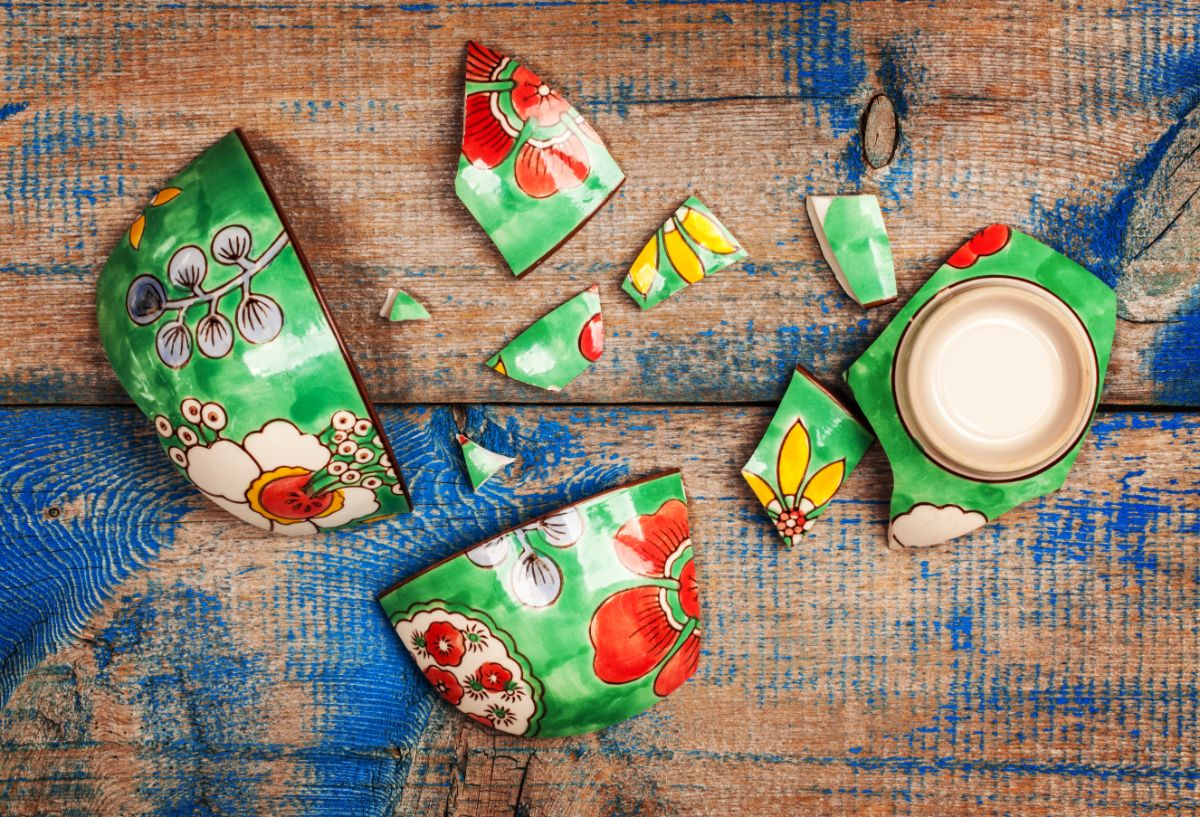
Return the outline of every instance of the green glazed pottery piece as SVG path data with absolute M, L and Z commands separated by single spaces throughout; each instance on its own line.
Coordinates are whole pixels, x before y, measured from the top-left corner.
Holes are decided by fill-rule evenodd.
M 160 441 L 175 466 L 213 502 L 251 524 L 283 534 L 308 534 L 385 517 L 411 509 L 406 489 L 382 429 L 292 233 L 240 132 L 235 130 L 207 149 L 155 196 L 111 254 L 97 283 L 97 313 L 102 344 L 119 380 L 158 431 Z
M 697 669 L 700 650 L 699 599 L 683 482 L 678 471 L 618 487 L 499 535 L 428 568 L 380 594 L 380 604 L 419 669 L 444 699 L 474 720 L 509 734 L 545 737 L 576 735 L 602 729 L 643 712 L 684 683 Z
M 877 198 L 873 195 L 850 195 L 846 196 L 807 196 L 806 207 L 823 254 L 845 292 L 863 307 L 869 308 L 892 302 L 897 298 L 893 257 Z
M 802 368 L 798 367 L 763 438 L 742 471 L 743 476 L 767 512 L 785 543 L 792 547 L 800 542 L 860 460 L 874 438 L 849 409 Z
M 467 42 L 463 138 L 456 181 L 456 193 L 491 238 L 515 275 L 521 276 L 541 262 L 572 235 L 608 200 L 624 181 L 624 175 L 597 134 L 577 110 L 533 72 L 520 63 L 478 43 Z
M 394 322 L 429 320 L 430 316 L 426 308 L 411 296 L 399 289 L 389 288 L 380 316 Z
M 890 459 L 894 479 L 888 544 L 894 548 L 931 546 L 966 533 L 1027 500 L 1055 491 L 1064 484 L 1098 404 L 1114 335 L 1116 299 L 1111 289 L 1081 266 L 1034 239 L 999 223 L 985 228 L 951 256 L 902 309 L 847 374 L 848 382 Z
M 696 196 L 690 196 L 650 239 L 636 258 L 622 287 L 643 309 L 649 309 L 689 285 L 693 284 L 741 259 L 748 255 L 737 240 L 710 210 Z
M 488 366 L 513 379 L 551 391 L 559 391 L 587 369 L 603 353 L 604 333 L 598 286 L 594 284 L 538 320 L 487 361 Z
M 515 459 L 487 449 L 460 433 L 456 436 L 461 448 L 467 473 L 473 489 L 477 491 L 482 485 L 496 473 L 511 464 Z

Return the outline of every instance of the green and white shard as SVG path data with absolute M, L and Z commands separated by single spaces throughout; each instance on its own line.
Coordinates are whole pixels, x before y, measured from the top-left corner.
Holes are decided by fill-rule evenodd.
M 604 333 L 598 285 L 593 285 L 550 312 L 532 324 L 495 355 L 486 362 L 488 366 L 513 379 L 552 391 L 559 391 L 589 367 L 603 353 Z
M 492 451 L 481 446 L 461 433 L 457 435 L 457 440 L 461 447 L 468 476 L 474 490 L 478 490 L 482 485 L 496 473 L 511 464 L 516 459 Z
M 422 320 L 428 320 L 430 316 L 426 308 L 411 296 L 401 290 L 394 288 L 389 288 L 386 300 L 380 312 L 380 316 L 394 322 Z
M 807 196 L 806 207 L 824 256 L 840 284 L 849 296 L 867 309 L 896 300 L 896 287 L 893 256 L 878 200 L 873 194 L 839 196 Z

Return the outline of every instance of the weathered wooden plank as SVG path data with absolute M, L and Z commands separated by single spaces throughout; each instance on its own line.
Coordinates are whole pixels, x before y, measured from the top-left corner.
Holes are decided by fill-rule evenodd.
M 134 8 L 28 2 L 7 10 L 5 96 L 0 121 L 0 347 L 0 400 L 12 403 L 125 401 L 96 343 L 91 291 L 96 270 L 146 198 L 193 154 L 235 123 L 247 128 L 277 186 L 375 395 L 380 401 L 767 401 L 777 396 L 773 385 L 797 360 L 832 378 L 863 349 L 890 311 L 865 313 L 843 296 L 821 260 L 801 205 L 806 192 L 863 189 L 882 196 L 897 256 L 901 296 L 911 293 L 970 232 L 991 221 L 1008 221 L 1066 251 L 1119 288 L 1123 317 L 1105 400 L 1112 404 L 1200 405 L 1200 333 L 1197 286 L 1195 106 L 1200 90 L 1200 4 L 1177 0 L 1145 9 L 1090 2 L 1067 9 L 1026 3 L 923 8 L 879 4 L 490 5 L 485 12 L 439 3 L 404 6 L 198 3 L 142 17 Z M 631 179 L 617 199 L 540 271 L 516 283 L 450 190 L 457 145 L 462 40 L 469 34 L 528 57 L 584 109 L 607 138 Z M 751 259 L 645 315 L 618 289 L 621 275 L 650 230 L 693 188 L 703 194 L 751 251 Z M 601 282 L 610 337 L 607 357 L 563 396 L 544 395 L 484 371 L 481 362 L 532 318 L 594 280 Z M 878 171 L 864 163 L 858 119 L 876 92 L 889 96 L 901 132 L 894 160 Z M 388 285 L 401 285 L 429 303 L 435 318 L 429 325 L 394 327 L 375 318 Z
M 454 411 L 444 408 L 384 409 L 383 418 L 411 477 L 418 513 L 362 530 L 299 541 L 262 534 L 232 520 L 181 485 L 133 409 L 13 409 L 0 412 L 0 493 L 9 505 L 0 517 L 0 682 L 9 697 L 0 717 L 0 798 L 5 816 L 145 814 L 404 815 L 755 813 L 914 815 L 1180 814 L 1196 811 L 1200 577 L 1200 414 L 1102 413 L 1065 490 L 1017 510 L 953 549 L 895 554 L 884 548 L 887 479 L 882 455 L 874 448 L 804 547 L 783 551 L 737 474 L 770 416 L 767 407 L 473 407 L 459 420 L 489 444 L 521 456 L 511 472 L 472 496 L 455 461 Z M 681 465 L 691 492 L 707 640 L 698 677 L 650 713 L 591 738 L 534 742 L 487 736 L 433 702 L 370 598 L 381 585 L 519 519 L 625 479 Z

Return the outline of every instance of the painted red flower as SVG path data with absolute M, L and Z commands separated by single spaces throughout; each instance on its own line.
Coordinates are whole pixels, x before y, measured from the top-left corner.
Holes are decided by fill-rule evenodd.
M 514 167 L 514 175 L 519 188 L 533 198 L 545 198 L 559 191 L 579 186 L 590 173 L 590 158 L 584 142 L 569 128 L 560 128 L 566 115 L 579 130 L 599 142 L 599 138 L 578 114 L 571 114 L 570 104 L 530 69 L 518 65 L 507 78 L 502 78 L 511 61 L 494 50 L 475 42 L 468 42 L 466 78 L 469 82 L 490 84 L 495 87 L 481 88 L 466 95 L 462 151 L 468 162 L 478 167 L 493 168 L 502 163 L 512 150 L 526 122 L 534 121 L 538 129 L 556 129 L 555 133 L 530 135 L 521 146 Z
M 1011 229 L 1004 224 L 992 224 L 975 234 L 967 243 L 962 246 L 947 260 L 947 264 L 958 269 L 965 269 L 975 264 L 979 257 L 993 255 L 1005 247 L 1011 238 Z
M 441 621 L 435 621 L 429 625 L 424 636 L 425 648 L 434 661 L 444 666 L 457 666 L 461 661 L 466 649 L 464 635 L 450 623 Z
M 454 674 L 435 666 L 431 666 L 425 669 L 425 676 L 442 697 L 451 704 L 456 706 L 462 701 L 463 690 Z
M 602 356 L 604 345 L 604 335 L 603 318 L 601 313 L 597 313 L 588 320 L 581 331 L 578 341 L 580 351 L 584 358 L 591 362 L 598 360 Z
M 512 680 L 512 673 L 498 662 L 483 662 L 476 672 L 475 678 L 484 689 L 494 692 L 503 692 Z
M 614 547 L 623 565 L 643 577 L 655 579 L 655 583 L 632 587 L 609 596 L 594 612 L 589 630 L 595 654 L 593 665 L 596 675 L 606 683 L 619 684 L 638 680 L 661 665 L 654 682 L 654 692 L 662 697 L 670 694 L 694 673 L 699 660 L 699 600 L 685 503 L 672 498 L 653 514 L 640 516 L 625 523 L 617 533 Z

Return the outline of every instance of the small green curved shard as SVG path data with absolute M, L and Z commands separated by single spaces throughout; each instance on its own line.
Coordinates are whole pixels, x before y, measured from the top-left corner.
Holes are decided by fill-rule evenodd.
M 806 199 L 806 207 L 823 254 L 839 283 L 849 296 L 866 309 L 895 301 L 897 297 L 893 257 L 878 200 L 873 194 L 858 195 L 822 196 L 809 195 Z
M 481 446 L 460 433 L 456 436 L 462 450 L 467 473 L 474 490 L 478 490 L 482 485 L 496 473 L 511 464 L 516 459 L 492 451 Z
M 513 379 L 551 391 L 559 391 L 589 367 L 603 353 L 604 333 L 598 285 L 593 285 L 550 312 L 532 324 L 489 360 L 486 365 Z
M 389 320 L 395 322 L 421 320 L 428 320 L 430 316 L 426 308 L 411 296 L 401 290 L 394 288 L 390 288 L 380 315 Z

